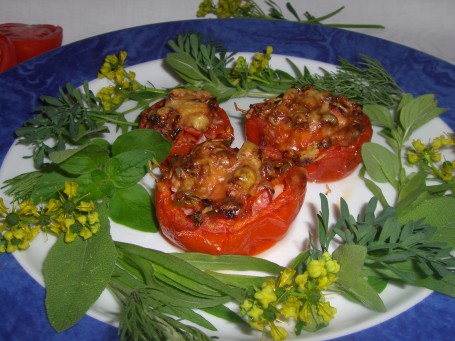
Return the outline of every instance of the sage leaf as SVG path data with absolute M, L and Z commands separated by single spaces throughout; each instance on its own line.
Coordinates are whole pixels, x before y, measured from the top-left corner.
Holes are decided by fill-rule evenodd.
M 364 164 L 369 175 L 374 181 L 382 183 L 389 182 L 396 187 L 397 177 L 399 176 L 400 166 L 397 158 L 394 153 L 385 147 L 376 143 L 363 143 L 361 154 Z
M 150 195 L 144 187 L 139 184 L 137 184 L 131 187 L 116 190 L 110 201 L 109 210 L 109 215 L 111 219 L 117 223 L 145 232 L 157 232 L 158 228 L 154 218 L 154 207 Z
M 348 290 L 351 295 L 363 305 L 367 308 L 380 312 L 386 312 L 387 310 L 382 300 L 374 288 L 363 278 L 359 277 L 352 281 L 350 285 Z
M 371 119 L 372 124 L 381 126 L 389 129 L 393 129 L 395 125 L 390 111 L 387 107 L 380 105 L 371 104 L 363 105 L 363 110 L 366 115 Z
M 415 205 L 412 210 L 408 210 L 404 213 L 400 214 L 398 217 L 401 222 L 413 221 L 417 221 L 423 218 L 425 223 L 438 228 L 431 238 L 432 241 L 438 241 L 445 242 L 455 249 L 455 221 L 454 217 L 455 207 L 455 197 L 451 196 L 434 196 L 432 197 L 428 197 Z
M 64 243 L 64 235 L 60 236 L 50 251 L 44 263 L 43 272 L 46 291 L 45 303 L 48 317 L 52 326 L 56 331 L 60 332 L 71 327 L 79 321 L 98 298 L 109 282 L 114 269 L 117 256 L 115 246 L 110 235 L 109 222 L 104 209 L 97 205 L 101 226 L 99 233 L 84 241 L 80 237 L 70 244 Z

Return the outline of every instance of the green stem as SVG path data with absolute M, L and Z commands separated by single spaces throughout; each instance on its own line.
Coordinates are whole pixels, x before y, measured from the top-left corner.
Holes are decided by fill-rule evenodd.
M 106 122 L 113 123 L 122 126 L 137 126 L 138 124 L 134 122 L 129 122 L 123 121 L 116 119 L 111 118 L 101 114 L 97 112 L 90 112 L 90 114 L 92 117 L 100 119 Z

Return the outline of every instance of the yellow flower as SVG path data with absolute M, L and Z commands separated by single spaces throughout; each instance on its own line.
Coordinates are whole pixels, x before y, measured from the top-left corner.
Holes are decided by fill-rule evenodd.
M 292 281 L 296 271 L 295 269 L 287 268 L 280 274 L 280 276 L 278 280 L 278 287 L 281 288 L 285 286 L 287 286 L 292 285 L 293 281 Z
M 324 301 L 320 301 L 317 306 L 317 311 L 318 315 L 322 317 L 325 322 L 328 322 L 334 318 L 334 315 L 337 311 L 337 309 L 331 306 L 329 302 Z
M 72 229 L 67 229 L 65 233 L 65 236 L 64 240 L 66 243 L 70 243 L 74 242 L 77 237 L 77 234 L 72 231 L 70 230 Z
M 408 151 L 407 154 L 407 160 L 412 164 L 418 163 L 420 160 L 421 159 L 420 154 L 417 153 L 413 151 Z
M 275 293 L 274 283 L 270 283 L 266 282 L 267 284 L 263 285 L 262 289 L 254 294 L 254 298 L 258 300 L 264 308 L 268 307 L 270 303 L 277 301 L 277 297 Z
M 249 310 L 247 314 L 252 320 L 257 321 L 261 319 L 262 318 L 263 310 L 259 307 L 255 305 L 253 305 L 253 307 Z
M 281 326 L 277 326 L 273 323 L 271 323 L 270 326 L 270 334 L 274 341 L 282 341 L 287 339 L 289 335 L 285 328 Z
M 302 309 L 300 311 L 299 315 L 299 319 L 303 322 L 309 324 L 311 324 L 313 320 L 311 309 L 311 305 L 307 302 L 306 301 L 303 305 Z
M 295 281 L 297 285 L 298 285 L 301 290 L 304 290 L 305 288 L 305 286 L 308 280 L 308 273 L 306 270 L 304 273 L 296 276 Z
M 8 210 L 5 205 L 4 202 L 3 198 L 0 197 L 0 214 L 7 214 L 8 212 Z
M 308 263 L 307 268 L 307 270 L 310 278 L 317 278 L 321 276 L 325 276 L 327 272 L 324 266 L 324 261 L 322 260 L 312 260 Z
M 99 216 L 98 212 L 92 212 L 94 213 L 89 213 L 87 216 L 88 220 L 90 225 L 94 225 L 98 223 L 99 223 Z
M 326 269 L 328 273 L 330 273 L 334 274 L 339 272 L 340 268 L 340 266 L 336 260 L 329 259 L 331 260 L 326 261 L 325 265 L 325 269 Z
M 425 147 L 425 144 L 422 143 L 420 139 L 415 139 L 417 140 L 413 140 L 412 145 L 416 151 L 420 152 L 424 151 Z
M 77 209 L 82 212 L 89 212 L 93 211 L 94 207 L 94 202 L 92 201 L 88 202 L 80 201 L 78 204 Z
M 298 298 L 294 296 L 289 296 L 282 306 L 280 312 L 285 318 L 292 318 L 297 319 L 298 317 L 300 308 L 302 304 Z
M 240 308 L 241 314 L 243 315 L 247 314 L 247 313 L 251 308 L 252 310 L 253 305 L 253 301 L 250 299 L 246 299 L 241 303 Z
M 77 193 L 77 191 L 79 184 L 75 182 L 72 182 L 66 181 L 64 185 L 64 191 L 63 191 L 68 197 L 68 199 L 72 199 Z

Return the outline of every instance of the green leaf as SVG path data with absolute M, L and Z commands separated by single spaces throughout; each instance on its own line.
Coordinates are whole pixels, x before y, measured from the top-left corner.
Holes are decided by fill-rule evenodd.
M 104 169 L 106 174 L 116 187 L 121 188 L 125 188 L 133 186 L 147 174 L 148 170 L 148 163 L 154 156 L 153 152 L 145 150 L 132 150 L 132 151 L 120 153 L 108 161 Z
M 363 110 L 366 115 L 371 119 L 372 124 L 381 126 L 385 128 L 392 129 L 394 128 L 395 124 L 390 111 L 387 107 L 380 105 L 371 104 L 363 105 Z
M 435 241 L 447 242 L 451 247 L 455 249 L 455 221 L 453 212 L 455 212 L 455 197 L 451 196 L 434 196 L 426 199 L 413 206 L 413 210 L 408 210 L 404 213 L 400 214 L 398 217 L 401 222 L 413 221 L 417 221 L 423 218 L 425 223 L 437 228 L 437 230 L 430 240 Z
M 109 159 L 109 150 L 106 148 L 97 144 L 91 144 L 80 148 L 72 150 L 66 150 L 53 153 L 49 156 L 52 161 L 58 164 L 61 169 L 68 173 L 78 175 L 92 172 L 93 170 L 97 169 Z
M 134 186 L 122 189 L 118 189 L 110 200 L 109 211 L 109 217 L 117 223 L 145 232 L 157 232 L 158 230 L 154 217 L 154 207 L 150 195 L 144 187 L 138 184 L 134 185 Z
M 134 259 L 141 259 L 158 265 L 173 274 L 178 275 L 191 281 L 192 285 L 198 285 L 194 289 L 197 291 L 202 290 L 204 286 L 222 293 L 224 293 L 236 299 L 241 300 L 243 299 L 242 291 L 226 285 L 220 281 L 201 270 L 198 269 L 187 262 L 176 257 L 176 256 L 155 250 L 143 248 L 135 245 L 124 243 L 116 242 L 117 248 L 123 253 L 125 253 Z
M 136 129 L 119 136 L 112 145 L 112 154 L 115 156 L 125 152 L 136 150 L 147 150 L 153 153 L 156 160 L 160 163 L 168 156 L 172 143 L 163 139 L 162 135 L 156 131 L 151 129 Z
M 374 288 L 363 278 L 358 277 L 351 282 L 349 287 L 347 289 L 344 285 L 340 283 L 344 290 L 346 290 L 358 301 L 367 308 L 380 312 L 386 312 L 387 310 L 382 300 Z
M 47 200 L 56 195 L 58 191 L 63 190 L 65 181 L 69 179 L 57 172 L 48 172 L 50 173 L 45 173 L 39 178 L 37 182 L 33 188 L 31 199 L 36 202 L 40 202 L 44 200 Z
M 366 278 L 368 283 L 377 293 L 381 293 L 387 286 L 389 282 L 389 281 L 379 277 L 371 276 Z
M 400 170 L 400 166 L 397 158 L 395 154 L 385 147 L 376 143 L 363 143 L 361 154 L 364 164 L 369 175 L 374 181 L 382 183 L 390 182 L 396 188 L 396 179 L 398 178 Z
M 172 52 L 167 54 L 165 60 L 178 75 L 185 81 L 189 83 L 194 85 L 198 85 L 202 83 L 207 83 L 211 81 L 201 73 L 196 62 L 191 56 L 184 53 Z
M 109 232 L 109 223 L 104 210 L 97 206 L 100 216 L 101 228 L 98 234 L 85 241 L 78 237 L 73 243 L 65 244 L 63 234 L 51 249 L 44 263 L 43 272 L 46 291 L 45 303 L 49 320 L 53 328 L 58 332 L 68 329 L 79 321 L 98 298 L 107 285 L 114 270 L 117 253 Z
M 94 170 L 90 175 L 93 182 L 96 186 L 98 191 L 110 198 L 115 194 L 116 188 L 112 180 L 104 171 L 100 170 Z M 86 180 L 87 182 L 90 180 Z
M 340 281 L 346 284 L 347 288 L 351 282 L 356 280 L 356 278 L 361 276 L 361 273 L 367 253 L 367 248 L 363 246 L 350 244 L 343 244 L 338 247 L 333 253 L 333 259 L 337 261 L 340 265 L 340 270 L 337 275 Z
M 239 255 L 211 255 L 192 252 L 194 253 L 175 253 L 174 256 L 183 259 L 199 269 L 206 270 L 210 270 L 214 271 L 219 270 L 245 271 L 252 270 L 271 273 L 274 274 L 279 274 L 284 268 L 277 264 L 270 261 L 259 258 Z
M 432 94 L 425 94 L 414 99 L 410 101 L 401 107 L 399 114 L 399 121 L 405 132 L 404 139 L 405 140 L 418 128 L 422 126 L 443 113 L 447 109 L 437 108 L 437 102 Z

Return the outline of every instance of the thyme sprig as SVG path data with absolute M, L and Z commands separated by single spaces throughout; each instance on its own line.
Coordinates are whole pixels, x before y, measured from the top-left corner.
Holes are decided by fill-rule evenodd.
M 263 10 L 254 0 L 221 0 L 216 3 L 212 0 L 203 0 L 200 4 L 196 16 L 203 17 L 212 14 L 220 18 L 257 18 L 271 20 L 291 21 L 291 19 L 286 18 L 280 6 L 274 0 L 266 0 L 265 3 L 268 7 L 268 11 Z M 331 24 L 322 22 L 341 12 L 345 7 L 343 6 L 327 14 L 317 17 L 306 11 L 303 14 L 304 19 L 299 15 L 297 11 L 290 2 L 286 2 L 286 8 L 292 16 L 296 22 L 302 23 L 322 25 L 339 28 L 365 28 L 384 29 L 384 25 L 370 24 L 339 24 L 335 23 Z

